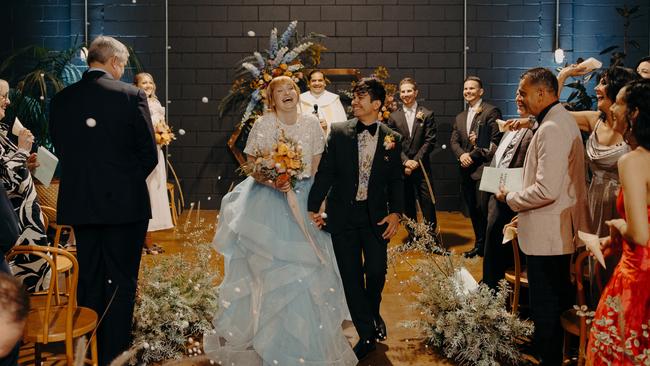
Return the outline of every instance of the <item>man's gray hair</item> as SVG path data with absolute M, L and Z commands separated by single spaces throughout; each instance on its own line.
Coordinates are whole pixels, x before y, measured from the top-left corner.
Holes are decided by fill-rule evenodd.
M 88 51 L 87 62 L 89 65 L 94 62 L 98 62 L 103 64 L 107 62 L 110 58 L 114 56 L 125 63 L 128 61 L 129 53 L 125 45 L 114 38 L 106 36 L 99 36 L 93 40 Z

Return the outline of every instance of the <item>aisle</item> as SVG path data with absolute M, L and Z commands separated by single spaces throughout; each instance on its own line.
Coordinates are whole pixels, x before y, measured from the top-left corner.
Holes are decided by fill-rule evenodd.
M 418 335 L 415 330 L 403 328 L 398 324 L 402 321 L 416 319 L 418 314 L 411 310 L 409 306 L 413 300 L 413 289 L 408 288 L 403 282 L 414 274 L 407 263 L 401 263 L 389 268 L 388 281 L 384 290 L 381 313 L 388 326 L 388 340 L 378 344 L 378 350 L 360 364 L 366 366 L 397 366 L 416 365 L 421 366 L 444 365 L 455 365 L 453 363 L 423 347 L 417 339 Z M 440 212 L 438 216 L 443 234 L 443 240 L 450 250 L 461 252 L 468 250 L 473 242 L 473 236 L 470 221 L 459 213 Z M 177 253 L 182 249 L 180 240 L 180 236 L 174 234 L 172 230 L 153 233 L 153 241 L 165 249 L 165 254 Z M 356 343 L 357 335 L 351 322 L 346 322 L 344 332 L 352 344 Z M 213 223 L 218 212 L 202 210 L 200 220 L 204 223 Z M 469 270 L 478 281 L 481 271 L 481 260 L 475 260 Z M 403 228 L 391 241 L 391 246 L 399 244 L 407 235 Z M 215 256 L 215 263 L 223 272 L 223 262 L 221 256 Z M 143 265 L 156 258 L 156 256 L 146 256 L 143 261 Z M 186 217 L 184 212 L 179 221 L 181 225 L 185 223 Z M 194 212 L 191 219 L 196 220 Z M 195 224 L 191 221 L 189 225 Z

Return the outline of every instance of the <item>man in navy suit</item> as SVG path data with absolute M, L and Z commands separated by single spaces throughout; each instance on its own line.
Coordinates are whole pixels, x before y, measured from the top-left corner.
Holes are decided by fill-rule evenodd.
M 416 81 L 411 78 L 404 78 L 399 82 L 400 98 L 403 104 L 401 108 L 391 114 L 387 122 L 387 126 L 403 135 L 401 157 L 405 179 L 404 187 L 405 191 L 405 216 L 417 221 L 416 210 L 416 200 L 418 201 L 425 221 L 430 224 L 434 232 L 437 224 L 435 206 L 430 190 L 431 174 L 425 171 L 429 166 L 429 156 L 435 145 L 437 130 L 433 112 L 417 103 L 418 89 Z M 428 176 L 428 183 L 425 177 L 425 172 Z
M 101 315 L 107 312 L 98 331 L 100 365 L 106 365 L 130 346 L 132 321 L 141 253 L 151 211 L 146 179 L 158 162 L 151 119 L 145 94 L 134 86 L 120 81 L 129 55 L 126 47 L 114 38 L 101 36 L 93 41 L 88 52 L 89 69 L 78 82 L 64 89 L 51 100 L 50 131 L 59 160 L 61 170 L 57 217 L 60 224 L 72 225 L 76 234 L 79 266 L 78 305 L 91 308 Z

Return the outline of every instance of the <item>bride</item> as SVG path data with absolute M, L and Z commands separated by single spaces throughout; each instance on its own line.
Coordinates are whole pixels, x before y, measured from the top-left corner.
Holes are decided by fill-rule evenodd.
M 224 255 L 225 277 L 219 288 L 221 307 L 214 320 L 216 335 L 205 335 L 204 346 L 207 356 L 223 365 L 357 365 L 357 360 L 341 329 L 346 304 L 329 234 L 315 228 L 307 214 L 307 197 L 325 145 L 324 135 L 316 117 L 298 114 L 299 88 L 289 77 L 282 76 L 272 80 L 266 89 L 268 112 L 253 125 L 244 151 L 251 163 L 257 153 L 271 150 L 281 134 L 302 146 L 304 170 L 293 189 L 297 198 L 303 231 L 288 203 L 287 194 L 292 188 L 289 182 L 280 183 L 250 176 L 223 198 L 217 230 L 213 243 L 216 249 Z

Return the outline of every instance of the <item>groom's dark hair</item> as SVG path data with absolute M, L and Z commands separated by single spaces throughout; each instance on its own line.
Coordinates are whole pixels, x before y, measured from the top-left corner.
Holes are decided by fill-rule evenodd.
M 367 93 L 370 97 L 371 101 L 377 100 L 381 102 L 380 111 L 383 104 L 386 96 L 386 92 L 384 86 L 382 82 L 375 78 L 370 77 L 366 77 L 361 79 L 353 88 L 353 94 L 365 94 Z

